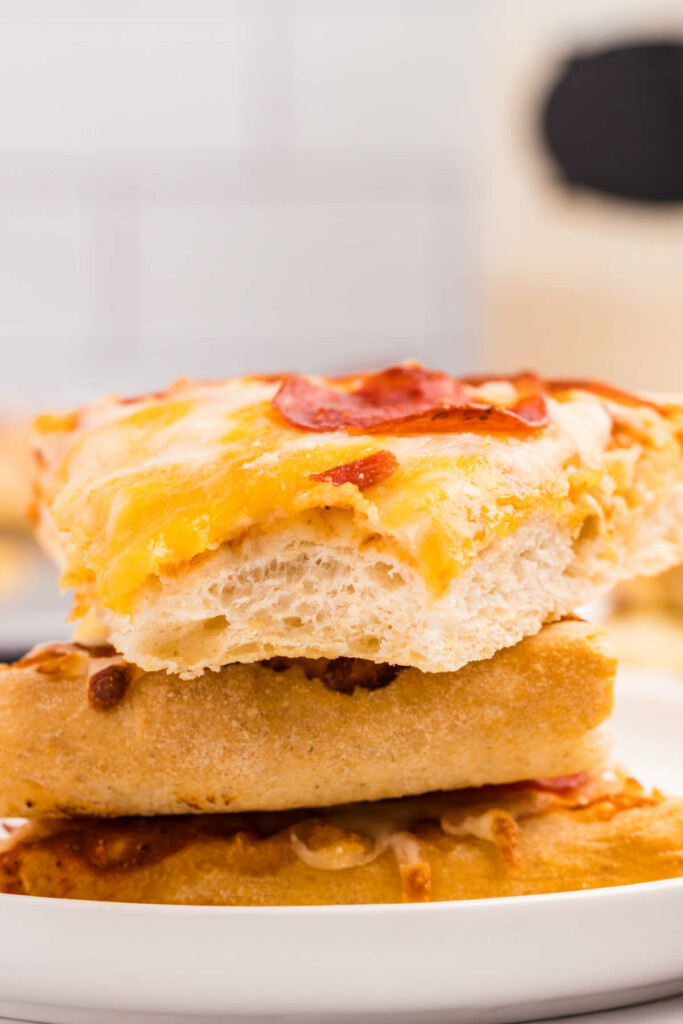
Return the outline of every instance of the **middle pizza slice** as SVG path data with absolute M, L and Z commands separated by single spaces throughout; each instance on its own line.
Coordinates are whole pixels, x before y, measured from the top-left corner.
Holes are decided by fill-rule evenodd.
M 249 664 L 234 664 L 187 681 L 163 672 L 146 673 L 124 661 L 111 647 L 89 648 L 75 644 L 44 645 L 16 664 L 0 669 L 0 815 L 23 817 L 58 814 L 112 816 L 285 809 L 327 806 L 598 770 L 608 754 L 605 722 L 612 708 L 616 659 L 596 626 L 572 619 L 545 626 L 537 635 L 454 672 L 430 673 L 355 659 L 277 659 Z

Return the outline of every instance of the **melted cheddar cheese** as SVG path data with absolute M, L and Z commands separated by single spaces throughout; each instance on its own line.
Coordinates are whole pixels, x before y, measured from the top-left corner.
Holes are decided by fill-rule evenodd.
M 363 534 L 383 542 L 419 571 L 436 595 L 493 539 L 511 533 L 531 514 L 546 511 L 578 530 L 585 517 L 605 508 L 617 488 L 627 494 L 635 469 L 621 456 L 610 466 L 603 456 L 612 443 L 614 423 L 605 400 L 583 393 L 562 402 L 550 400 L 550 425 L 526 436 L 464 432 L 400 436 L 336 432 L 317 433 L 292 427 L 271 404 L 280 382 L 247 378 L 214 384 L 179 383 L 164 394 L 125 402 L 111 397 L 67 417 L 43 417 L 37 424 L 40 469 L 38 492 L 42 532 L 61 560 L 64 584 L 87 592 L 115 612 L 128 613 L 141 586 L 152 576 L 172 572 L 198 555 L 239 540 L 254 528 L 268 530 L 310 510 L 348 509 Z M 390 450 L 399 465 L 388 478 L 362 491 L 351 481 L 337 486 L 310 476 L 381 451 Z M 653 425 L 662 418 L 651 410 L 643 410 Z M 675 444 L 669 432 L 662 431 L 663 446 Z

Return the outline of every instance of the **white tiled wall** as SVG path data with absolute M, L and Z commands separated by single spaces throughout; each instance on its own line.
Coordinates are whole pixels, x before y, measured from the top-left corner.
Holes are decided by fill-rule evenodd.
M 350 0 L 346 3 L 300 0 L 294 5 L 293 40 L 293 122 L 296 144 L 305 149 L 341 149 L 406 153 L 428 159 L 429 155 L 456 159 L 468 146 L 463 129 L 473 115 L 472 74 L 479 38 L 477 3 L 435 0 Z
M 23 198 L 0 196 L 0 337 L 7 342 L 16 341 L 19 347 L 37 354 L 41 349 L 42 340 L 47 324 L 53 339 L 74 355 L 83 325 L 83 313 L 88 301 L 87 207 L 76 197 L 53 198 L 48 195 Z
M 220 340 L 228 335 L 248 339 L 266 335 L 312 340 L 323 337 L 342 341 L 345 336 L 374 338 L 388 332 L 408 341 L 425 326 L 427 311 L 426 257 L 428 208 L 425 202 L 392 200 L 329 202 L 320 200 L 291 202 L 267 200 L 249 204 L 198 202 L 181 206 L 151 203 L 141 211 L 139 231 L 140 249 L 141 328 L 144 335 L 156 339 L 196 331 L 200 337 Z
M 478 181 L 473 161 L 477 129 L 477 81 L 485 3 L 468 0 L 141 0 L 111 4 L 80 0 L 0 0 L 0 338 L 6 371 L 0 377 L 0 400 L 71 401 L 103 387 L 135 391 L 182 374 L 206 375 L 269 367 L 336 369 L 414 354 L 454 369 L 476 364 L 476 304 L 472 257 Z

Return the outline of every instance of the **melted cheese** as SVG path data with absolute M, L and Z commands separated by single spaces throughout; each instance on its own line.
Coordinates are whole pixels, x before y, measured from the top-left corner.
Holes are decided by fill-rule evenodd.
M 527 437 L 461 433 L 410 436 L 350 435 L 343 431 L 317 434 L 292 428 L 270 405 L 279 384 L 246 379 L 219 384 L 178 384 L 168 394 L 125 404 L 115 399 L 103 400 L 75 416 L 38 422 L 44 469 L 40 483 L 44 532 L 56 538 L 64 570 L 63 584 L 87 590 L 113 611 L 128 613 L 141 586 L 154 574 L 170 573 L 191 559 L 228 542 L 238 542 L 251 528 L 269 529 L 309 510 L 348 509 L 363 533 L 387 545 L 421 573 L 434 594 L 440 594 L 493 538 L 511 533 L 532 513 L 546 511 L 577 528 L 592 508 L 587 498 L 603 485 L 602 457 L 611 436 L 612 422 L 603 405 L 590 395 L 559 404 L 551 401 L 551 426 Z M 310 475 L 389 448 L 399 462 L 392 476 L 363 492 L 353 483 L 336 486 L 310 480 Z

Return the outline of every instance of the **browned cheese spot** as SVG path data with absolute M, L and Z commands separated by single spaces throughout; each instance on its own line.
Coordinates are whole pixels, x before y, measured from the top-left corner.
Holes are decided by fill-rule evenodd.
M 345 657 L 330 659 L 291 658 L 282 656 L 278 656 L 262 661 L 264 666 L 276 672 L 283 672 L 297 665 L 301 668 L 308 679 L 319 679 L 328 689 L 347 695 L 352 695 L 356 688 L 374 690 L 386 687 L 395 679 L 401 670 L 401 666 L 384 663 L 376 663 L 364 659 Z
M 88 702 L 95 711 L 106 711 L 116 706 L 121 700 L 125 694 L 131 678 L 131 667 L 127 665 L 112 664 L 93 674 L 88 680 Z

